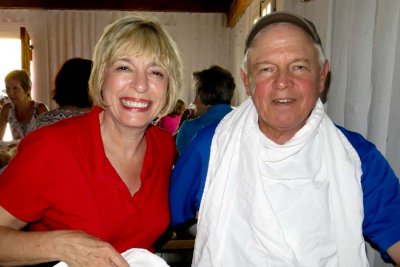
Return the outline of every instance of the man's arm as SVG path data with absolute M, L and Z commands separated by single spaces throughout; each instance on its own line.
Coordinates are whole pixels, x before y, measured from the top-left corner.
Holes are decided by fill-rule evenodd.
M 173 226 L 178 226 L 183 224 L 189 220 L 194 219 L 199 208 L 207 173 L 210 150 L 212 138 L 218 122 L 210 125 L 200 130 L 183 151 L 178 159 L 175 163 L 171 178 L 170 195 L 171 220 Z
M 387 252 L 395 263 L 396 263 L 398 267 L 400 267 L 400 241 L 398 241 L 390 247 L 387 251 Z
M 400 264 L 400 216 L 398 215 L 400 208 L 400 186 L 398 178 L 383 155 L 377 150 L 376 146 L 358 134 L 339 127 L 356 150 L 362 162 L 362 175 L 361 180 L 363 192 L 364 212 L 363 233 L 367 240 L 372 242 L 379 250 L 383 258 L 387 261 L 389 257 L 398 264 Z

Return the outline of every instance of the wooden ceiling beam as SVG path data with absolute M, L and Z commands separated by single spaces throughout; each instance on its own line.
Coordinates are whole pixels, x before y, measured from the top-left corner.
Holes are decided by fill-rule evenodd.
M 21 9 L 25 8 L 30 9 L 75 9 L 110 10 L 126 10 L 149 11 L 161 11 L 168 12 L 172 11 L 181 12 L 196 12 L 207 13 L 211 12 L 226 13 L 230 5 L 232 0 L 171 0 L 166 1 L 164 0 L 143 0 L 121 1 L 99 0 L 0 0 L 0 9 L 4 8 Z
M 240 18 L 246 10 L 249 5 L 251 4 L 252 0 L 234 0 L 231 6 L 227 15 L 227 27 L 234 27 Z

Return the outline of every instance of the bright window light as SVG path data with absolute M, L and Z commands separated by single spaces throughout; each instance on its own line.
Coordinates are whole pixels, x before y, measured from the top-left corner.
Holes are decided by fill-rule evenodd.
M 4 89 L 5 85 L 4 84 L 4 78 L 6 74 L 15 69 L 21 69 L 21 43 L 20 39 L 0 38 L 0 58 L 2 59 L 2 63 L 0 65 L 0 74 L 1 84 L 0 88 Z M 3 96 L 3 93 L 1 89 L 0 95 Z
M 272 6 L 270 1 L 265 8 L 263 8 L 262 12 L 262 16 L 264 16 L 271 13 L 272 9 Z
M 17 69 L 21 69 L 21 43 L 20 39 L 16 38 L 0 38 L 0 57 L 2 61 L 0 65 L 0 98 L 6 97 L 5 96 L 2 89 L 5 89 L 4 79 L 7 74 L 11 71 Z M 8 123 L 6 130 L 3 140 L 6 141 L 11 141 L 12 139 L 10 128 Z

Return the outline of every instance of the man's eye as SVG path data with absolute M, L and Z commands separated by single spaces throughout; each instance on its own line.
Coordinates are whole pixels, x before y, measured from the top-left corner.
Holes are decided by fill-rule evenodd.
M 269 67 L 262 67 L 264 68 L 260 68 L 259 72 L 264 73 L 268 73 L 273 71 L 273 68 Z
M 294 66 L 294 69 L 297 70 L 304 70 L 305 68 L 305 66 L 301 65 L 298 65 Z

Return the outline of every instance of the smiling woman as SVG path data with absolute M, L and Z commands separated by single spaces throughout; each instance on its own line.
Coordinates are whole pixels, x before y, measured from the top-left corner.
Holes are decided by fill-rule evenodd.
M 22 139 L 18 146 L 18 152 L 5 169 L 0 178 L 0 240 L 8 239 L 0 244 L 0 265 L 28 265 L 42 262 L 63 261 L 70 266 L 107 266 L 112 265 L 127 267 L 129 263 L 119 254 L 131 248 L 140 248 L 152 251 L 155 242 L 168 227 L 170 217 L 168 201 L 169 178 L 175 154 L 174 140 L 170 134 L 151 124 L 156 117 L 170 112 L 182 87 L 182 63 L 174 41 L 155 19 L 131 15 L 117 20 L 107 27 L 95 48 L 89 86 L 93 102 L 95 106 L 91 111 L 80 116 L 65 119 L 33 131 Z M 27 226 L 32 235 L 21 235 L 19 230 Z M 22 245 L 28 249 L 23 251 L 16 249 Z M 14 87 L 10 84 L 7 88 L 10 93 Z

